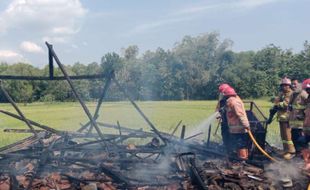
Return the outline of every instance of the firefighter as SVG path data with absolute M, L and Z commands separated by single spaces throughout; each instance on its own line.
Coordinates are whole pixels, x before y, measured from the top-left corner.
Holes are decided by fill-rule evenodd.
M 300 138 L 299 142 L 301 143 L 302 147 L 301 153 L 305 162 L 305 169 L 308 170 L 310 169 L 310 151 L 308 145 L 308 144 L 310 141 L 310 78 L 307 79 L 302 82 L 302 88 L 307 92 L 308 96 L 306 100 L 306 107 L 304 113 L 305 113 L 305 117 L 303 127 L 303 136 L 301 137 Z
M 220 84 L 218 89 L 219 93 L 219 95 L 218 102 L 216 107 L 216 111 L 220 111 L 220 109 L 226 104 L 222 104 L 223 100 L 224 100 L 224 96 L 223 93 L 226 88 L 230 87 L 230 85 L 226 83 L 221 83 L 223 84 Z
M 248 158 L 248 137 L 247 132 L 250 128 L 249 122 L 244 108 L 244 104 L 235 91 L 232 87 L 229 87 L 225 89 L 223 93 L 225 98 L 227 99 L 226 102 L 225 108 L 228 127 L 230 139 L 230 144 L 234 146 L 233 148 L 237 153 L 238 158 L 242 160 L 247 160 Z
M 299 88 L 302 89 L 301 85 L 298 80 L 299 79 L 293 78 L 292 77 L 291 84 L 292 90 L 294 91 Z
M 301 149 L 301 145 L 300 145 L 298 140 L 302 135 L 302 131 L 305 115 L 304 113 L 306 105 L 306 100 L 308 96 L 308 95 L 306 91 L 302 89 L 302 85 L 295 79 L 292 80 L 292 85 L 293 93 L 289 101 L 289 105 L 288 105 L 290 113 L 289 114 L 289 125 L 291 129 L 292 139 L 296 152 L 297 153 L 299 153 Z
M 288 160 L 294 157 L 295 155 L 295 148 L 292 140 L 291 129 L 289 126 L 289 102 L 291 98 L 293 92 L 291 88 L 291 81 L 289 78 L 285 77 L 281 80 L 280 87 L 280 91 L 279 95 L 275 99 L 274 103 L 274 107 L 277 107 L 277 120 L 279 123 L 280 127 L 280 131 L 283 147 L 284 155 L 283 153 L 283 158 Z
M 221 130 L 222 140 L 225 147 L 227 153 L 231 152 L 230 151 L 229 134 L 227 122 L 226 116 L 226 112 L 224 108 L 225 108 L 227 98 L 223 96 L 223 93 L 225 89 L 230 87 L 228 84 L 224 83 L 220 85 L 218 91 L 219 89 L 219 98 L 218 103 L 216 109 L 216 111 L 218 111 L 220 115 L 221 121 L 220 121 L 221 126 Z

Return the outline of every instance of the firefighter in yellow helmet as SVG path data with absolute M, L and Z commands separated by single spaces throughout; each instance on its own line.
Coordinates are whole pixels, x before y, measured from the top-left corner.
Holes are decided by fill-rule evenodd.
M 290 99 L 289 104 L 289 112 L 290 110 L 289 119 L 289 124 L 291 128 L 292 138 L 296 152 L 299 153 L 301 149 L 301 146 L 298 140 L 302 135 L 302 130 L 305 117 L 305 113 L 304 113 L 306 106 L 306 101 L 308 97 L 308 93 L 304 90 L 302 89 L 302 85 L 299 83 L 297 79 L 293 79 L 292 81 L 292 85 L 293 93 Z
M 280 87 L 280 91 L 279 95 L 275 98 L 274 104 L 276 104 L 273 106 L 277 107 L 277 120 L 279 123 L 280 127 L 280 131 L 283 147 L 284 152 L 283 157 L 284 158 L 289 160 L 295 156 L 295 148 L 292 139 L 291 129 L 289 125 L 289 103 L 293 92 L 291 88 L 291 81 L 289 78 L 285 77 L 281 80 Z
M 229 87 L 224 90 L 223 94 L 224 94 L 225 98 L 227 98 L 225 108 L 228 127 L 229 133 L 230 138 L 229 138 L 231 145 L 233 148 L 237 153 L 238 158 L 242 160 L 247 160 L 248 158 L 248 139 L 247 130 L 250 130 L 250 126 L 242 100 L 239 97 L 235 91 L 232 87 Z

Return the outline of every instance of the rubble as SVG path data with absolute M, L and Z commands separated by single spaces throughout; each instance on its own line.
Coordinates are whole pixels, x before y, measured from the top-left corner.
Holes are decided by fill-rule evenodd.
M 32 136 L 15 143 L 0 148 L 0 190 L 45 190 L 49 189 L 66 190 L 113 190 L 117 189 L 142 190 L 177 190 L 181 189 L 192 190 L 207 189 L 211 190 L 228 189 L 234 190 L 249 189 L 257 190 L 268 189 L 306 189 L 309 182 L 309 177 L 306 172 L 302 173 L 297 167 L 295 174 L 281 170 L 293 163 L 282 163 L 282 165 L 274 165 L 268 160 L 263 157 L 253 145 L 249 143 L 249 149 L 252 155 L 250 159 L 246 162 L 238 160 L 234 155 L 226 156 L 223 146 L 210 141 L 211 130 L 209 130 L 207 143 L 197 142 L 191 139 L 200 134 L 185 138 L 186 126 L 182 126 L 180 138 L 174 135 L 181 125 L 180 121 L 171 134 L 162 132 L 157 129 L 117 81 L 113 72 L 106 76 L 106 82 L 94 114 L 91 114 L 83 101 L 76 92 L 74 86 L 55 53 L 51 45 L 47 44 L 49 51 L 50 68 L 53 68 L 53 57 L 61 69 L 71 88 L 89 119 L 90 120 L 75 132 L 57 130 L 28 119 L 17 106 L 5 89 L 1 86 L 3 92 L 19 115 L 0 109 L 0 113 L 25 122 L 29 129 L 5 129 L 4 132 L 32 133 Z M 103 99 L 109 86 L 113 80 L 118 87 L 126 96 L 141 116 L 151 128 L 151 132 L 121 126 L 117 121 L 117 125 L 102 123 L 97 120 Z M 265 148 L 266 127 L 265 118 L 255 104 L 251 102 L 248 111 L 251 117 L 251 127 L 260 145 Z M 115 129 L 114 133 L 101 133 L 102 128 Z M 277 155 L 271 146 L 267 146 L 266 150 L 271 154 Z M 138 143 L 130 143 L 130 139 L 138 139 Z M 54 80 L 52 71 L 49 79 Z M 90 75 L 85 78 L 92 78 Z M 95 128 L 95 133 L 91 132 Z
M 216 150 L 201 152 L 199 150 L 204 148 L 208 150 L 205 145 L 192 142 L 182 142 L 174 137 L 170 137 L 171 141 L 180 141 L 180 143 L 175 143 L 173 147 L 153 146 L 151 142 L 144 145 L 136 145 L 116 142 L 118 138 L 114 138 L 106 142 L 109 144 L 109 150 L 100 144 L 101 140 L 90 143 L 80 143 L 73 138 L 63 137 L 45 132 L 41 132 L 43 145 L 38 141 L 33 144 L 33 139 L 29 138 L 19 142 L 13 147 L 9 147 L 0 153 L 0 189 L 33 189 L 37 190 L 48 189 L 139 189 L 234 189 L 280 189 L 284 187 L 292 186 L 291 189 L 299 189 L 295 187 L 306 187 L 308 178 L 305 176 L 299 179 L 292 179 L 291 184 L 287 181 L 272 179 L 264 169 L 245 162 L 230 161 L 222 157 L 220 152 L 214 154 Z M 186 152 L 190 146 L 197 147 L 190 152 Z M 150 142 L 155 141 L 151 137 Z M 122 135 L 126 136 L 128 134 L 124 133 Z M 278 171 L 271 171 L 275 173 Z

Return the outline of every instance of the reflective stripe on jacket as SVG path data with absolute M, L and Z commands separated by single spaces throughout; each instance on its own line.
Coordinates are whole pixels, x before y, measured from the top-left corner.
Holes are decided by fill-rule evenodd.
M 229 132 L 232 133 L 244 133 L 246 132 L 245 128 L 250 126 L 249 123 L 244 107 L 244 105 L 241 99 L 237 96 L 232 96 L 227 99 L 226 106 L 226 112 L 227 120 L 229 128 Z

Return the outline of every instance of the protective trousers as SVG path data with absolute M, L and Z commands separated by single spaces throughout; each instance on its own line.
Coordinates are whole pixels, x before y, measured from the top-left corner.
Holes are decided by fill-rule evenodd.
M 299 139 L 303 136 L 302 133 L 303 130 L 298 128 L 293 128 L 291 129 L 292 139 L 296 152 L 298 153 L 300 152 L 302 148 L 302 144 L 299 141 Z
M 279 125 L 280 123 L 280 129 L 281 137 L 283 145 L 283 149 L 285 153 L 295 153 L 295 149 L 292 139 L 291 128 L 289 127 L 289 123 L 287 122 L 281 122 L 280 120 Z
M 228 122 L 224 123 L 226 122 L 222 122 L 221 125 L 221 132 L 223 143 L 225 147 L 227 153 L 230 154 L 231 150 L 231 148 L 230 143 L 231 143 L 229 139 L 229 131 L 227 123 Z
M 233 147 L 237 154 L 237 156 L 239 159 L 246 160 L 248 159 L 248 142 L 249 144 L 248 134 L 246 133 L 241 133 L 237 134 L 230 134 L 230 137 L 231 143 Z

